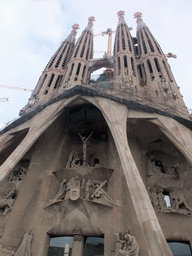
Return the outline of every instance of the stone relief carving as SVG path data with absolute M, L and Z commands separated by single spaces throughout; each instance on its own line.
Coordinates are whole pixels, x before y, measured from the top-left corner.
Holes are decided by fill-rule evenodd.
M 29 256 L 33 255 L 31 253 L 31 245 L 33 237 L 33 234 L 31 230 L 28 230 L 24 235 L 22 242 L 20 246 L 14 255 L 15 256 Z
M 14 252 L 12 251 L 8 251 L 5 247 L 4 249 L 0 243 L 0 255 L 3 256 L 9 256 L 14 255 Z
M 163 163 L 159 160 L 155 159 L 154 155 L 153 157 L 152 155 L 149 161 L 148 168 L 148 177 L 151 176 L 155 175 L 159 176 L 163 176 L 172 179 L 176 179 L 178 178 L 177 169 L 178 163 L 177 163 L 170 167 L 168 167 L 166 173 L 163 167 Z
M 116 247 L 115 256 L 138 256 L 139 254 L 139 245 L 134 236 L 130 235 L 129 231 L 127 231 L 123 234 L 124 233 L 118 233 L 117 236 Z
M 87 142 L 93 133 L 92 131 L 91 133 L 87 138 L 83 136 L 82 137 L 80 133 L 78 133 L 82 141 L 83 145 L 83 166 L 87 166 L 87 161 L 86 163 L 87 159 Z
M 11 173 L 8 179 L 10 183 L 11 182 L 16 182 L 21 181 L 25 178 L 27 169 L 23 167 L 19 167 L 19 168 L 14 169 Z
M 187 202 L 186 198 L 185 197 L 182 192 L 171 192 L 170 195 L 170 200 L 171 206 L 167 207 L 166 201 L 164 200 L 165 196 L 163 193 L 163 189 L 160 188 L 158 191 L 155 187 L 151 193 L 149 190 L 149 195 L 153 206 L 155 210 L 155 211 L 160 212 L 168 213 L 171 212 L 180 214 L 185 215 L 191 215 L 192 213 L 192 209 Z
M 106 179 L 103 183 L 97 180 L 92 181 L 91 179 L 85 180 L 84 178 L 81 183 L 78 176 L 75 177 L 72 177 L 67 183 L 67 179 L 62 179 L 64 180 L 60 183 L 60 187 L 58 192 L 54 198 L 49 200 L 49 204 L 50 204 L 62 201 L 68 199 L 74 201 L 78 200 L 80 198 L 84 200 L 87 200 L 97 202 L 101 199 L 107 203 L 112 204 L 110 205 L 116 206 L 116 204 L 114 200 L 109 196 L 105 190 L 105 189 L 107 185 L 107 181 Z
M 155 187 L 151 193 L 150 191 L 150 198 L 153 206 L 156 211 L 160 212 L 164 212 L 164 211 L 167 207 L 166 202 L 164 198 L 163 189 L 159 189 L 159 190 L 158 192 L 156 188 Z
M 83 237 L 82 234 L 82 230 L 79 228 L 77 228 L 73 230 L 73 240 L 76 241 L 82 241 Z
M 77 168 L 79 167 L 81 163 L 79 157 L 78 158 L 78 153 L 74 151 L 73 150 L 70 154 L 65 168 L 69 169 L 70 168 Z
M 88 167 L 87 158 L 87 142 L 93 133 L 92 131 L 91 134 L 86 138 L 85 136 L 81 136 L 81 135 L 79 132 L 78 134 L 82 141 L 83 145 L 83 159 L 80 159 L 78 155 L 78 153 L 73 150 L 69 155 L 67 163 L 65 168 L 69 169 L 70 168 L 77 168 L 81 166 L 86 167 Z
M 5 191 L 1 194 L 0 203 L 0 210 L 2 211 L 1 215 L 4 215 L 12 209 L 13 205 L 15 200 L 16 190 L 14 185 L 9 186 Z
M 12 208 L 15 201 L 15 198 L 19 191 L 19 188 L 21 183 L 24 179 L 26 175 L 27 170 L 26 166 L 27 168 L 29 166 L 29 162 L 28 160 L 24 160 L 24 161 L 19 162 L 15 168 L 13 169 L 8 177 L 7 182 L 4 186 L 5 187 L 2 186 L 0 193 L 0 215 L 4 215 L 9 212 Z

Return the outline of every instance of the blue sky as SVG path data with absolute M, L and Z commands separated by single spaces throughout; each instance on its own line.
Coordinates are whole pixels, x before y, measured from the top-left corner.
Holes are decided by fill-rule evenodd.
M 94 29 L 95 34 L 100 33 L 108 28 L 116 29 L 118 20 L 117 13 L 120 9 L 125 11 L 125 19 L 128 25 L 134 29 L 131 32 L 134 37 L 136 34 L 136 22 L 133 16 L 135 12 L 139 11 L 143 13 L 143 19 L 161 46 L 164 53 L 172 52 L 177 54 L 177 59 L 169 59 L 169 63 L 172 69 L 174 76 L 183 96 L 187 107 L 192 109 L 191 95 L 192 67 L 192 52 L 190 47 L 192 38 L 191 26 L 192 22 L 192 4 L 191 0 L 129 0 L 98 0 L 96 1 L 90 0 L 0 0 L 0 31 L 1 35 L 0 46 L 0 57 L 1 61 L 0 74 L 0 85 L 15 86 L 34 89 L 39 78 L 47 63 L 59 46 L 62 41 L 67 37 L 71 30 L 73 24 L 78 23 L 80 26 L 77 36 L 78 37 L 87 24 L 88 17 L 95 16 Z M 0 87 L 0 98 L 9 97 L 9 102 L 0 102 L 0 127 L 4 126 L 7 122 L 18 117 L 19 110 L 27 103 L 30 93 L 16 90 L 4 89 Z M 106 51 L 107 45 L 107 37 L 95 37 L 94 46 L 94 51 Z M 98 53 L 93 57 L 102 57 Z

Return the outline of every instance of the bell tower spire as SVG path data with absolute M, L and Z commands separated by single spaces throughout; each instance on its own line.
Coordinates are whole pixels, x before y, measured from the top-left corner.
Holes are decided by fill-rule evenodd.
M 138 12 L 133 15 L 136 19 L 137 25 L 137 36 L 138 50 L 137 69 L 141 86 L 146 88 L 149 94 L 149 97 L 153 100 L 160 103 L 164 102 L 165 105 L 170 106 L 181 111 L 184 115 L 188 115 L 188 112 L 179 90 L 172 73 L 170 67 L 164 54 L 160 46 L 142 19 L 142 12 Z
M 124 19 L 125 12 L 120 10 L 117 14 L 119 19 L 118 24 L 116 31 L 115 41 L 114 46 L 114 61 L 115 63 L 114 68 L 114 72 L 115 86 L 118 88 L 121 83 L 125 88 L 131 88 L 134 83 L 138 83 L 137 80 L 135 69 L 135 57 L 134 50 L 133 39 L 130 33 L 130 29 L 127 25 Z
M 25 114 L 27 110 L 36 106 L 39 104 L 43 103 L 56 95 L 63 79 L 63 77 L 66 71 L 66 66 L 70 59 L 74 49 L 75 41 L 75 37 L 79 28 L 79 24 L 75 24 L 72 26 L 72 30 L 68 37 L 61 43 L 61 45 L 52 57 L 48 63 L 45 69 L 40 77 L 38 82 L 31 96 L 27 105 L 20 111 L 20 115 L 21 115 Z
M 67 70 L 64 79 L 63 88 L 69 88 L 74 86 L 78 84 L 79 85 L 86 85 L 88 82 L 90 73 L 89 68 L 89 60 L 93 58 L 93 22 L 96 19 L 92 16 L 88 18 L 88 24 L 82 33 L 77 42 L 75 46 L 75 48 L 70 61 L 67 66 Z

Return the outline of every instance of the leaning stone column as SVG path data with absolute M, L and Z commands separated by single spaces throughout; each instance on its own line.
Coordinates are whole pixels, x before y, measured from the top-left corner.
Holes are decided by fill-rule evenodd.
M 84 240 L 84 236 L 83 238 L 81 229 L 76 229 L 72 232 L 74 233 L 73 240 L 72 252 L 72 256 L 83 256 L 83 252 Z
M 151 203 L 146 189 L 130 150 L 128 143 L 127 136 L 127 122 L 128 110 L 126 106 L 114 102 L 108 99 L 97 97 L 95 99 L 88 97 L 85 98 L 91 102 L 98 107 L 101 111 L 108 125 L 114 140 L 121 163 L 122 167 L 130 194 L 136 214 L 135 218 L 137 218 L 146 248 L 147 248 L 145 256 L 172 256 L 171 252 L 166 241 L 155 213 Z

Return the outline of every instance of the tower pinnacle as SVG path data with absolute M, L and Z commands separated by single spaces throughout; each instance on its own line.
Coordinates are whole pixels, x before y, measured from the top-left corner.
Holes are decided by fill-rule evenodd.
M 136 19 L 137 25 L 137 32 L 141 30 L 141 29 L 145 27 L 146 29 L 147 27 L 145 23 L 144 23 L 141 17 L 142 17 L 142 13 L 140 12 L 138 12 L 134 14 L 134 16 L 137 20 Z
M 72 30 L 70 35 L 67 37 L 66 41 L 73 42 L 75 43 L 75 37 L 77 33 L 77 31 L 80 27 L 79 28 L 79 24 L 74 24 L 72 27 L 73 30 Z
M 117 14 L 119 18 L 119 20 L 118 25 L 122 23 L 126 23 L 125 22 L 124 18 L 125 12 L 121 10 L 121 12 L 120 10 Z
M 86 28 L 84 29 L 87 30 L 91 30 L 89 31 L 93 32 L 93 21 L 95 21 L 95 17 L 93 16 L 92 16 L 88 18 L 88 24 Z

